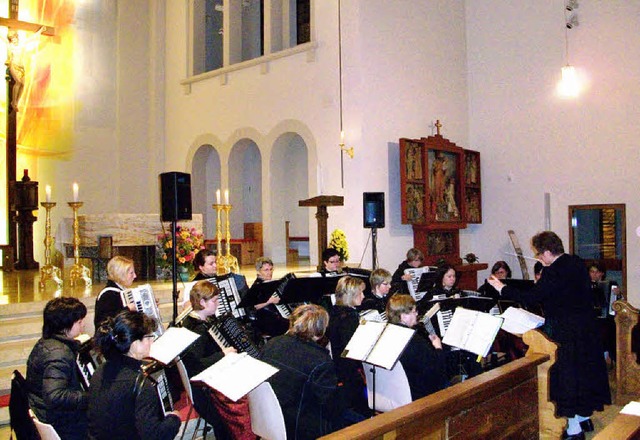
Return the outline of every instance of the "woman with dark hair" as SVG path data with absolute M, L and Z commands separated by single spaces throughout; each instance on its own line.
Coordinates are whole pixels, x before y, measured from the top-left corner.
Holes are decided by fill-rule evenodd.
M 108 280 L 105 288 L 101 291 L 96 299 L 94 322 L 94 329 L 97 330 L 103 320 L 109 317 L 114 317 L 123 310 L 135 310 L 135 305 L 126 306 L 122 296 L 122 292 L 131 287 L 136 277 L 133 260 L 123 256 L 114 256 L 107 264 L 107 270 Z
M 200 335 L 183 357 L 185 366 L 190 377 L 195 376 L 221 359 L 227 353 L 236 352 L 234 348 L 221 349 L 208 331 L 212 324 L 208 319 L 213 318 L 218 308 L 220 291 L 217 286 L 206 280 L 200 280 L 194 285 L 190 292 L 190 303 L 193 311 L 182 321 L 182 326 Z M 247 399 L 243 398 L 235 403 L 221 393 L 208 387 L 192 386 L 195 408 L 214 428 L 216 439 L 256 439 L 251 430 L 251 423 Z
M 315 439 L 332 431 L 330 410 L 328 406 L 335 394 L 337 387 L 337 379 L 334 364 L 327 350 L 318 343 L 323 337 L 329 321 L 328 313 L 320 306 L 311 304 L 297 307 L 290 316 L 289 329 L 286 334 L 272 339 L 263 348 L 262 359 L 280 370 L 269 379 L 282 408 L 288 439 Z
M 443 299 L 453 297 L 459 297 L 461 290 L 455 287 L 457 279 L 454 267 L 448 264 L 446 264 L 438 268 L 434 287 L 421 301 L 433 299 Z
M 356 277 L 344 276 L 338 282 L 336 289 L 336 305 L 331 308 L 329 326 L 327 332 L 331 346 L 332 357 L 336 365 L 338 380 L 342 385 L 339 389 L 339 403 L 344 406 L 345 411 L 340 410 L 339 412 L 347 415 L 348 422 L 357 422 L 370 415 L 366 393 L 366 387 L 363 367 L 360 361 L 341 357 L 342 353 L 359 325 L 359 313 L 356 308 L 360 306 L 364 298 L 363 292 L 365 287 L 365 282 Z
M 194 258 L 192 263 L 196 273 L 195 277 L 193 281 L 205 280 L 213 277 L 217 275 L 217 265 L 216 256 L 214 252 L 210 250 L 204 249 L 196 254 Z
M 43 314 L 43 326 L 42 337 L 32 349 L 27 362 L 27 381 L 29 405 L 40 421 L 53 425 L 61 439 L 85 439 L 87 431 L 87 394 L 82 390 L 76 360 L 80 342 L 73 339 L 82 333 L 87 310 L 86 306 L 76 298 L 61 297 L 50 300 L 46 305 Z
M 500 260 L 500 261 L 495 262 L 491 269 L 491 275 L 500 280 L 509 279 L 512 277 L 512 272 L 508 264 L 504 261 Z M 496 300 L 499 299 L 499 294 L 485 279 L 485 283 L 477 291 L 483 296 L 491 297 Z
M 556 403 L 556 416 L 568 418 L 568 426 L 564 438 L 575 440 L 585 439 L 584 431 L 593 431 L 593 424 L 589 418 L 594 411 L 603 411 L 603 406 L 611 403 L 608 375 L 598 330 L 593 312 L 590 281 L 586 267 L 579 257 L 565 254 L 562 240 L 552 231 L 545 231 L 533 236 L 531 244 L 536 256 L 545 266 L 540 279 L 530 291 L 520 291 L 512 286 L 505 286 L 499 279 L 492 277 L 488 281 L 504 297 L 528 304 L 541 303 L 545 316 L 545 324 L 543 329 L 551 339 L 558 344 L 557 360 L 550 372 L 550 398 Z
M 413 401 L 443 389 L 448 386 L 445 358 L 440 338 L 436 335 L 428 335 L 423 326 L 418 326 L 416 302 L 410 295 L 399 294 L 391 297 L 386 307 L 388 322 L 410 328 L 415 328 L 416 331 L 400 357 L 399 360 L 407 376 Z
M 107 318 L 96 331 L 95 338 L 96 344 L 107 360 L 100 365 L 92 377 L 89 392 L 89 438 L 97 440 L 138 439 L 148 439 L 169 440 L 175 437 L 180 427 L 180 419 L 175 411 L 164 416 L 158 393 L 152 379 L 142 371 L 142 360 L 148 356 L 154 338 L 155 322 L 151 317 L 139 312 L 123 311 L 114 318 Z

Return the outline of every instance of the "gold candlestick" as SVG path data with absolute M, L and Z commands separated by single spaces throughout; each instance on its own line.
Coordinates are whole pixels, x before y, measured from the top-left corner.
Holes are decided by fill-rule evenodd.
M 230 228 L 229 213 L 233 206 L 229 204 L 215 204 L 211 206 L 216 210 L 216 224 L 217 258 L 216 256 L 217 272 L 220 276 L 232 272 L 239 273 L 239 267 L 237 259 L 230 254 L 230 241 L 231 237 Z M 225 234 L 226 246 L 226 254 L 223 254 L 222 245 L 222 236 L 223 234 L 221 216 L 222 211 L 225 211 L 226 215 L 226 230 Z
M 51 264 L 51 245 L 53 244 L 54 240 L 51 234 L 51 225 L 50 212 L 52 208 L 56 206 L 56 202 L 41 202 L 40 205 L 46 209 L 45 226 L 45 237 L 44 241 L 45 249 L 45 264 L 40 269 L 40 274 L 39 289 L 44 289 L 46 280 L 54 280 L 60 289 L 63 284 L 61 271 L 58 267 Z
M 76 280 L 80 279 L 84 280 L 87 287 L 92 286 L 91 274 L 90 270 L 85 266 L 80 264 L 79 259 L 80 259 L 79 244 L 80 242 L 79 231 L 78 212 L 79 208 L 83 206 L 83 202 L 68 202 L 68 204 L 73 210 L 74 217 L 73 224 L 73 236 L 74 258 L 74 263 L 70 271 L 70 286 L 75 286 Z

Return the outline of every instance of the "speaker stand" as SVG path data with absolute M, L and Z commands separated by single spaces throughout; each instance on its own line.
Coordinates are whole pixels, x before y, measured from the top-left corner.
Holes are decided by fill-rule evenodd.
M 172 280 L 173 286 L 172 295 L 173 305 L 172 326 L 175 326 L 178 313 L 178 305 L 177 274 L 176 242 L 177 238 L 177 221 L 172 219 L 171 223 L 172 239 Z
M 372 239 L 372 270 L 375 270 L 377 267 L 377 227 L 376 229 L 375 227 L 371 229 Z

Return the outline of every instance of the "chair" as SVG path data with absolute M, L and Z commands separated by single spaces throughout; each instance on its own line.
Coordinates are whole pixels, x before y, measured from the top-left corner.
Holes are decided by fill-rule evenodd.
M 375 409 L 373 406 L 373 398 L 374 394 L 373 390 L 374 380 L 372 370 L 374 366 L 370 364 L 364 363 L 369 407 L 375 411 L 386 412 L 407 404 L 412 402 L 411 393 L 407 377 L 402 365 L 399 360 L 390 371 L 376 366 L 375 383 Z
M 176 365 L 189 402 L 189 410 L 185 422 L 182 434 L 180 440 L 184 438 L 194 408 L 194 404 L 191 383 L 185 366 L 182 360 L 177 360 Z M 198 417 L 192 438 L 192 440 L 195 439 L 201 422 L 204 422 L 203 431 L 203 438 L 206 439 L 207 423 L 199 414 Z
M 41 440 L 61 440 L 58 434 L 52 425 L 44 423 L 38 420 L 38 419 L 31 409 L 29 409 L 29 414 L 35 425 Z
M 35 440 L 39 438 L 37 430 L 30 413 L 28 398 L 26 380 L 18 370 L 15 370 L 12 375 L 11 382 L 11 391 L 9 404 L 10 424 L 11 428 L 15 434 L 17 440 Z
M 265 440 L 286 440 L 287 436 L 283 414 L 278 400 L 271 386 L 268 382 L 264 382 L 248 394 L 252 429 L 253 433 Z

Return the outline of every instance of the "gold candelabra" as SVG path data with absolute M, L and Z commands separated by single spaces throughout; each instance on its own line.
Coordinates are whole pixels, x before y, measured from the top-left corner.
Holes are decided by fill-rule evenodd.
M 56 202 L 41 202 L 40 205 L 46 209 L 45 226 L 45 237 L 44 241 L 45 251 L 45 264 L 40 269 L 40 275 L 39 288 L 44 289 L 46 280 L 52 280 L 61 288 L 63 284 L 61 269 L 51 264 L 51 247 L 54 241 L 53 237 L 51 235 L 51 225 L 50 212 L 52 208 L 56 206 Z
M 83 279 L 87 287 L 92 286 L 91 274 L 90 270 L 85 266 L 80 264 L 79 258 L 80 260 L 79 244 L 80 242 L 79 231 L 78 212 L 79 208 L 83 206 L 83 202 L 68 202 L 68 204 L 73 210 L 73 236 L 74 258 L 74 263 L 70 271 L 70 285 L 75 287 L 76 280 Z
M 222 275 L 232 272 L 239 273 L 239 266 L 237 258 L 230 253 L 230 242 L 231 238 L 230 225 L 230 220 L 229 218 L 232 205 L 228 204 L 218 204 L 220 203 L 212 205 L 216 212 L 216 228 L 217 254 L 216 261 L 218 274 Z M 222 248 L 222 229 L 221 212 L 224 211 L 226 215 L 226 223 L 225 241 L 226 253 L 223 255 Z

